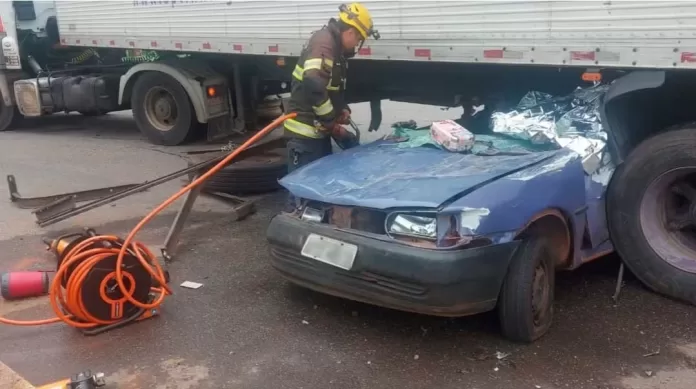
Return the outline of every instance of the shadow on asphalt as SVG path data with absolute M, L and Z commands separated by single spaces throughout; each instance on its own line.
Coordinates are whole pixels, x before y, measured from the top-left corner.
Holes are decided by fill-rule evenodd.
M 74 131 L 81 131 L 95 130 L 98 126 L 99 132 L 109 133 L 116 130 L 118 134 L 129 133 L 139 133 L 131 115 L 126 113 L 112 113 L 98 117 L 88 117 L 77 114 L 58 114 L 49 116 L 34 118 L 27 118 L 21 121 L 15 131 L 19 131 L 39 134 L 48 133 Z
M 286 294 L 292 305 L 302 310 L 313 308 L 323 313 L 320 321 L 324 326 L 351 316 L 363 323 L 358 334 L 379 344 L 370 346 L 376 348 L 383 347 L 400 352 L 409 349 L 423 357 L 442 361 L 459 360 L 455 368 L 460 373 L 478 372 L 482 366 L 509 368 L 526 377 L 543 377 L 544 381 L 566 386 L 607 388 L 615 386 L 594 385 L 611 377 L 642 375 L 646 371 L 655 371 L 685 362 L 688 367 L 696 363 L 676 350 L 675 345 L 696 341 L 691 324 L 696 317 L 693 307 L 655 294 L 648 290 L 628 271 L 624 277 L 625 284 L 617 305 L 612 299 L 620 261 L 616 255 L 609 255 L 572 272 L 559 273 L 557 281 L 554 325 L 548 334 L 531 345 L 512 343 L 501 337 L 495 311 L 464 318 L 439 318 L 390 310 L 321 294 L 288 284 Z M 336 343 L 349 342 L 355 334 L 335 333 Z M 499 360 L 496 352 L 510 355 Z

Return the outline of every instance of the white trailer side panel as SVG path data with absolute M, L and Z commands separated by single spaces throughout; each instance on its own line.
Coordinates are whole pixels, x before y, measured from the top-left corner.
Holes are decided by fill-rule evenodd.
M 365 45 L 358 58 L 421 61 L 440 61 L 473 63 L 533 64 L 651 68 L 696 68 L 696 1 L 565 1 L 533 0 L 483 1 L 388 1 L 374 0 L 363 2 L 371 11 L 383 39 Z M 57 1 L 56 5 L 62 43 L 67 45 L 285 56 L 296 56 L 311 33 L 336 14 L 340 1 L 144 1 Z

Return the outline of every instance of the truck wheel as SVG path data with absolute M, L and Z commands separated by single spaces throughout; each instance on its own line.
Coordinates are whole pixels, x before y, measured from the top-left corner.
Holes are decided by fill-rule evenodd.
M 206 181 L 203 188 L 208 191 L 214 191 L 239 195 L 259 194 L 277 190 L 281 187 L 277 181 L 287 173 L 287 152 L 283 149 L 276 149 L 260 155 L 252 156 L 231 164 L 225 167 Z M 189 165 L 203 161 L 202 159 L 189 162 Z
M 626 265 L 643 283 L 656 292 L 681 300 L 696 304 L 696 128 L 693 124 L 688 127 L 661 133 L 641 143 L 614 173 L 607 194 L 607 217 L 611 238 L 615 248 Z
M 4 103 L 0 102 L 0 132 L 5 131 L 12 130 L 19 122 L 22 118 L 21 112 L 20 114 L 17 108 L 13 106 L 9 107 L 4 105 Z
M 173 146 L 182 144 L 194 137 L 199 126 L 196 120 L 193 107 L 185 90 L 174 78 L 159 72 L 148 72 L 140 76 L 134 85 L 131 99 L 134 118 L 139 129 L 152 143 L 160 145 Z
M 522 242 L 511 262 L 501 291 L 498 303 L 498 313 L 503 335 L 511 340 L 519 342 L 531 342 L 546 334 L 552 324 L 555 281 L 555 268 L 553 259 L 547 249 L 545 241 L 539 237 L 529 236 Z

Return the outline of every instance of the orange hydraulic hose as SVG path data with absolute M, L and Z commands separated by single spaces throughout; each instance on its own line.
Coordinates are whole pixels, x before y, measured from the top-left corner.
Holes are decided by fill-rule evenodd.
M 114 276 L 124 300 L 142 309 L 153 309 L 159 306 L 171 291 L 165 279 L 164 271 L 153 253 L 143 244 L 133 239 L 141 229 L 158 214 L 186 193 L 201 184 L 233 160 L 243 151 L 258 141 L 280 125 L 283 121 L 296 117 L 295 112 L 279 117 L 254 135 L 204 174 L 168 198 L 145 216 L 131 231 L 124 241 L 113 235 L 100 235 L 88 238 L 76 245 L 64 257 L 49 288 L 49 299 L 56 317 L 47 319 L 25 321 L 8 319 L 0 317 L 0 323 L 19 326 L 33 326 L 63 322 L 75 328 L 87 328 L 114 323 L 119 320 L 107 321 L 98 319 L 88 312 L 82 300 L 82 286 L 89 272 L 96 264 L 117 254 Z M 136 300 L 133 296 L 135 288 L 131 276 L 123 271 L 123 262 L 126 254 L 132 254 L 160 287 L 151 289 L 158 294 L 151 303 Z M 112 244 L 103 247 L 91 248 L 96 242 L 107 242 Z M 130 279 L 131 286 L 127 288 L 123 278 Z M 107 300 L 102 287 L 100 288 L 101 299 Z M 72 272 L 66 279 L 68 269 L 74 265 Z M 61 284 L 61 279 L 67 281 L 64 289 Z M 122 247 L 115 249 L 114 244 Z

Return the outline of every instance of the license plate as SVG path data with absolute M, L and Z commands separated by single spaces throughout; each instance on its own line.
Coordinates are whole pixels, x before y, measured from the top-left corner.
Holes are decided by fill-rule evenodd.
M 357 253 L 357 246 L 330 238 L 314 234 L 310 234 L 307 238 L 301 252 L 303 256 L 338 267 L 349 271 L 352 267 Z

